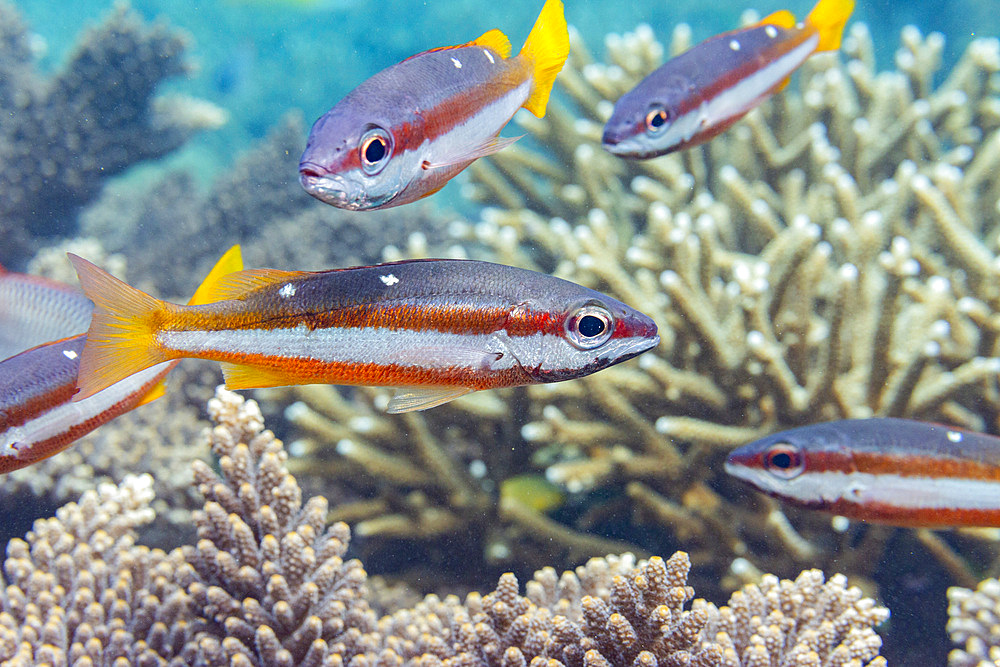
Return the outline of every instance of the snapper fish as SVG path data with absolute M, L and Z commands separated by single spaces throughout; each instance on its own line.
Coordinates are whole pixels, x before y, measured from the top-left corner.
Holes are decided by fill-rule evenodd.
M 543 118 L 554 80 L 569 54 L 569 39 L 561 0 L 547 0 L 519 55 L 510 58 L 511 44 L 502 32 L 494 28 L 468 44 L 438 48 L 415 55 L 368 78 L 314 123 L 299 165 L 300 181 L 307 193 L 335 207 L 353 210 L 370 210 L 402 205 L 433 194 L 477 158 L 495 153 L 516 140 L 497 136 L 521 106 Z
M 164 395 L 164 379 L 177 362 L 171 361 L 151 366 L 82 400 L 72 400 L 76 391 L 81 356 L 86 343 L 86 334 L 82 334 L 39 345 L 0 362 L 0 474 L 28 466 L 62 451 L 79 438 L 120 415 Z M 45 311 L 44 307 L 31 308 L 33 301 L 43 304 L 61 303 L 74 294 L 91 309 L 90 301 L 68 286 L 50 280 L 47 285 L 37 281 L 31 284 L 33 299 L 23 302 L 30 312 Z M 191 303 L 201 302 L 208 287 L 222 275 L 243 269 L 239 246 L 235 246 L 221 258 L 192 299 Z M 0 329 L 7 324 L 5 315 L 0 314 Z M 44 332 L 50 325 L 43 321 L 39 326 Z M 82 328 L 89 326 L 89 314 Z
M 268 269 L 244 271 L 225 277 L 213 291 L 212 304 L 186 307 L 160 301 L 121 282 L 84 259 L 71 255 L 85 292 L 97 304 L 80 364 L 78 397 L 85 398 L 142 369 L 172 359 L 195 357 L 221 361 L 227 387 L 237 389 L 316 383 L 399 387 L 388 405 L 391 413 L 430 408 L 472 391 L 572 379 L 584 376 L 642 353 L 658 344 L 657 327 L 650 318 L 611 298 L 576 284 L 533 271 L 473 260 L 412 260 L 372 266 L 313 272 Z
M 39 276 L 9 272 L 0 267 L 0 359 L 5 359 L 37 345 L 85 332 L 89 326 L 92 307 L 91 302 L 75 287 Z
M 794 505 L 825 511 L 862 521 L 914 527 L 979 526 L 1000 526 L 1000 438 L 944 425 L 894 418 L 838 420 L 801 427 L 775 434 L 733 450 L 724 465 L 728 473 L 759 490 Z
M 839 50 L 843 29 L 854 7 L 854 0 L 820 0 L 803 22 L 798 22 L 788 10 L 781 10 L 746 28 L 724 33 L 708 39 L 666 62 L 618 100 L 603 131 L 602 144 L 607 151 L 620 157 L 646 159 L 694 146 L 707 141 L 725 130 L 772 94 L 787 85 L 791 74 L 815 52 Z

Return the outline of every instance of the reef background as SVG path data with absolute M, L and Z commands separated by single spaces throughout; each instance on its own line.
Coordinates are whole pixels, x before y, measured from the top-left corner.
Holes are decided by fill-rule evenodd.
M 653 314 L 671 339 L 647 359 L 560 386 L 477 395 L 424 414 L 386 417 L 383 392 L 316 387 L 256 393 L 270 427 L 287 443 L 288 467 L 305 491 L 329 499 L 328 520 L 352 525 L 351 550 L 371 573 L 409 587 L 386 595 L 385 611 L 411 604 L 414 592 L 488 591 L 508 569 L 525 582 L 538 567 L 572 568 L 594 556 L 631 551 L 641 557 L 689 551 L 692 586 L 715 604 L 768 571 L 790 579 L 811 566 L 845 574 L 894 612 L 881 631 L 892 664 L 943 664 L 947 652 L 945 588 L 998 575 L 997 531 L 914 532 L 853 524 L 837 533 L 824 516 L 782 508 L 731 483 L 720 470 L 726 449 L 770 430 L 843 414 L 894 414 L 941 420 L 997 433 L 997 200 L 1000 111 L 996 44 L 969 40 L 1000 33 L 987 3 L 860 5 L 845 53 L 812 61 L 785 94 L 703 150 L 645 165 L 627 165 L 594 151 L 594 136 L 609 101 L 671 51 L 738 24 L 745 7 L 642 3 L 623 11 L 606 3 L 569 3 L 575 48 L 545 122 L 520 121 L 529 139 L 468 171 L 436 198 L 376 215 L 339 212 L 304 195 L 294 171 L 309 123 L 364 77 L 423 48 L 468 40 L 497 25 L 519 45 L 538 10 L 537 4 L 388 3 L 376 18 L 359 2 L 135 3 L 133 11 L 98 3 L 63 7 L 0 1 L 0 107 L 16 109 L 0 129 L 0 146 L 19 158 L 0 163 L 0 261 L 70 280 L 63 253 L 68 247 L 160 295 L 184 298 L 225 246 L 240 240 L 249 266 L 321 268 L 429 255 L 484 257 L 549 271 L 614 294 Z M 213 364 L 185 363 L 172 378 L 170 396 L 109 425 L 48 462 L 3 479 L 0 497 L 17 512 L 4 537 L 22 537 L 32 522 L 104 481 L 122 482 L 126 474 L 153 473 L 155 522 L 141 528 L 140 543 L 168 548 L 194 543 L 192 513 L 203 501 L 190 475 L 192 460 L 209 459 L 204 406 L 220 376 Z M 981 617 L 997 587 L 986 586 L 982 598 L 955 596 Z M 847 304 L 831 288 L 872 297 Z M 407 22 L 378 23 L 393 10 Z M 652 27 L 604 39 L 643 22 Z M 100 158 L 117 155 L 114 176 Z M 757 5 L 761 15 L 786 6 Z

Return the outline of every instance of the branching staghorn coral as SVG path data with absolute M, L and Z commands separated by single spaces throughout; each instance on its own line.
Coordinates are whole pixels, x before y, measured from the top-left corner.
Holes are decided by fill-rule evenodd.
M 224 112 L 204 101 L 174 96 L 154 99 L 155 87 L 163 80 L 189 71 L 183 59 L 185 40 L 181 35 L 162 26 L 147 26 L 126 6 L 117 7 L 101 26 L 86 33 L 68 62 L 56 75 L 45 79 L 34 71 L 27 30 L 15 8 L 5 1 L 0 6 L 0 109 L 6 121 L 0 126 L 0 220 L 0 261 L 9 266 L 22 267 L 38 243 L 31 237 L 50 237 L 75 231 L 77 209 L 93 197 L 106 179 L 143 160 L 157 158 L 177 148 L 198 130 L 217 127 L 226 120 Z
M 193 467 L 207 501 L 196 517 L 199 542 L 168 553 L 136 544 L 136 527 L 153 519 L 151 477 L 130 477 L 119 486 L 106 484 L 59 510 L 57 518 L 37 521 L 25 540 L 12 540 L 4 566 L 7 584 L 0 598 L 0 660 L 9 665 L 74 664 L 317 666 L 434 665 L 492 667 L 547 663 L 550 667 L 619 666 L 735 667 L 780 664 L 883 665 L 874 628 L 889 614 L 838 575 L 825 582 L 819 571 L 805 571 L 795 582 L 766 577 L 759 586 L 747 586 L 721 608 L 697 599 L 687 581 L 690 563 L 685 553 L 638 562 L 630 555 L 594 559 L 559 578 L 551 567 L 536 573 L 522 597 L 514 575 L 504 575 L 493 592 L 465 598 L 428 596 L 412 609 L 399 609 L 377 621 L 369 606 L 366 575 L 359 562 L 343 560 L 350 535 L 346 524 L 325 525 L 326 500 L 318 496 L 303 502 L 300 488 L 284 466 L 288 454 L 263 424 L 257 405 L 221 389 L 208 408 L 217 424 L 210 435 L 221 473 L 200 462 Z
M 986 431 L 996 424 L 1000 352 L 997 348 L 998 186 L 988 175 L 1000 167 L 1000 47 L 995 39 L 975 39 L 950 72 L 941 72 L 942 37 L 906 28 L 894 71 L 876 71 L 871 39 L 863 25 L 854 25 L 843 52 L 810 58 L 794 84 L 706 146 L 649 161 L 623 161 L 600 150 L 600 130 L 614 100 L 660 63 L 666 50 L 647 28 L 608 40 L 608 64 L 597 62 L 578 36 L 559 82 L 564 102 L 554 101 L 545 119 L 517 117 L 530 138 L 470 167 L 469 194 L 490 206 L 478 222 L 448 227 L 461 252 L 556 274 L 613 295 L 654 316 L 663 342 L 656 351 L 581 380 L 487 394 L 406 419 L 382 415 L 364 390 L 345 395 L 331 388 L 295 388 L 285 417 L 295 425 L 302 476 L 321 468 L 332 486 L 357 490 L 337 513 L 373 541 L 461 534 L 489 560 L 501 560 L 538 535 L 571 554 L 608 552 L 584 539 L 589 531 L 623 537 L 648 550 L 688 548 L 699 572 L 713 572 L 698 588 L 722 583 L 730 591 L 764 568 L 787 574 L 833 559 L 851 575 L 872 576 L 890 538 L 885 529 L 830 531 L 829 518 L 790 511 L 763 497 L 746 503 L 721 470 L 728 449 L 776 430 L 823 419 L 889 415 L 944 421 Z M 503 479 L 541 470 L 587 509 L 553 519 L 500 498 Z M 922 534 L 918 540 L 962 581 L 972 577 L 950 542 Z M 385 250 L 384 259 L 424 256 L 432 252 L 420 236 Z M 435 449 L 461 464 L 428 472 L 423 452 Z M 670 52 L 683 50 L 691 36 L 679 26 Z M 462 507 L 453 499 L 471 497 L 476 503 Z
M 996 579 L 987 579 L 979 583 L 974 591 L 967 588 L 953 587 L 948 589 L 948 619 L 947 629 L 952 641 L 961 647 L 953 649 L 949 655 L 948 661 L 949 667 L 989 667 L 1000 661 L 1000 582 Z

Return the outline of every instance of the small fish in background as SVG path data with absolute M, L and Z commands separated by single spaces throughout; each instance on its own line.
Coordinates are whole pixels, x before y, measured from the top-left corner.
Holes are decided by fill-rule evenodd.
M 694 146 L 707 141 L 725 130 L 772 94 L 787 85 L 790 75 L 815 52 L 839 49 L 844 27 L 854 7 L 854 0 L 820 0 L 804 21 L 799 24 L 788 10 L 778 11 L 752 26 L 718 35 L 700 43 L 665 63 L 619 99 L 604 129 L 602 143 L 606 150 L 620 157 L 646 159 Z
M 0 359 L 5 359 L 37 345 L 85 332 L 89 325 L 93 305 L 76 287 L 38 276 L 9 272 L 0 267 Z
M 414 260 L 371 266 L 316 272 L 249 270 L 228 276 L 213 290 L 212 304 L 186 307 L 160 301 L 121 282 L 82 258 L 70 255 L 85 291 L 96 305 L 79 371 L 80 398 L 85 398 L 142 369 L 172 359 L 191 357 L 220 360 L 228 388 L 239 389 L 314 383 L 400 387 L 387 408 L 392 413 L 432 408 L 471 391 L 575 379 L 631 358 L 659 344 L 653 320 L 612 298 L 576 284 L 533 271 L 473 260 Z
M 86 333 L 45 343 L 0 361 L 0 474 L 23 468 L 60 452 L 81 437 L 124 413 L 164 395 L 164 379 L 177 362 L 171 361 L 147 368 L 83 400 L 74 401 L 81 357 L 86 341 Z M 90 301 L 68 286 L 54 281 L 32 283 L 32 297 L 21 300 L 26 309 L 41 304 L 64 303 L 68 294 L 74 294 L 91 309 Z M 223 275 L 243 269 L 239 246 L 234 246 L 221 258 L 190 302 L 201 303 L 209 287 Z M 0 330 L 8 325 L 4 314 L 0 313 Z M 47 325 L 43 319 L 38 323 L 43 330 Z M 89 313 L 83 329 L 89 326 Z
M 313 124 L 299 167 L 301 184 L 309 194 L 335 207 L 353 210 L 370 210 L 406 204 L 436 192 L 474 160 L 495 153 L 516 140 L 497 136 L 521 106 L 542 118 L 555 78 L 569 54 L 569 39 L 561 0 L 547 0 L 519 55 L 510 58 L 510 42 L 502 32 L 494 28 L 469 44 L 436 48 L 411 57 L 370 77 Z
M 726 472 L 763 492 L 794 505 L 820 510 L 862 521 L 913 527 L 1000 526 L 1000 438 L 943 425 L 896 418 L 874 418 L 835 421 L 796 428 L 769 436 L 732 451 L 725 464 Z

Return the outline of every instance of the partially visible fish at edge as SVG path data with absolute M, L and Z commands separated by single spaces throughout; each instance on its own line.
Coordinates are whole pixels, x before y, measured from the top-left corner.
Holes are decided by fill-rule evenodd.
M 319 118 L 312 127 L 299 167 L 301 184 L 308 193 L 332 206 L 353 210 L 367 210 L 402 205 L 434 193 L 477 158 L 495 153 L 516 140 L 497 136 L 519 108 L 524 107 L 540 118 L 544 115 L 553 82 L 569 54 L 569 39 L 561 0 L 547 0 L 519 55 L 510 58 L 510 40 L 496 28 L 467 44 L 437 48 L 417 54 L 370 77 Z
M 896 418 L 874 418 L 834 421 L 791 429 L 762 439 L 731 451 L 725 465 L 726 472 L 759 490 L 794 505 L 827 512 L 862 521 L 917 527 L 1000 526 L 1000 438 L 944 425 Z
M 76 390 L 80 360 L 86 341 L 86 333 L 42 344 L 0 362 L 0 474 L 28 466 L 60 452 L 84 435 L 118 416 L 163 395 L 165 377 L 177 362 L 162 363 L 143 370 L 80 401 L 71 400 Z M 207 289 L 223 275 L 243 269 L 239 246 L 234 246 L 221 258 L 192 299 L 192 303 L 202 302 Z M 47 286 L 34 285 L 33 297 L 42 303 L 59 302 L 65 298 L 63 291 L 72 288 L 53 281 Z M 91 303 L 77 292 L 89 309 Z M 0 315 L 0 329 L 7 321 Z M 89 316 L 83 327 L 89 326 Z
M 187 357 L 222 361 L 227 387 L 234 389 L 317 383 L 398 387 L 387 408 L 391 412 L 427 409 L 472 391 L 573 379 L 629 359 L 659 344 L 653 320 L 616 300 L 579 285 L 533 271 L 473 260 L 417 260 L 318 272 L 266 269 L 245 271 L 223 278 L 209 305 L 183 307 L 161 301 L 124 284 L 82 258 L 71 256 L 86 293 L 97 305 L 81 360 L 79 398 L 84 398 L 133 373 L 163 361 Z
M 78 288 L 39 276 L 9 272 L 0 267 L 0 361 L 37 345 L 85 332 L 89 325 L 93 306 Z
M 814 53 L 839 49 L 844 27 L 854 7 L 854 0 L 820 0 L 801 24 L 786 10 L 776 12 L 754 25 L 710 38 L 666 62 L 618 100 L 603 131 L 602 146 L 619 157 L 646 159 L 694 146 L 707 141 L 725 130 L 772 94 L 785 86 L 793 72 Z

